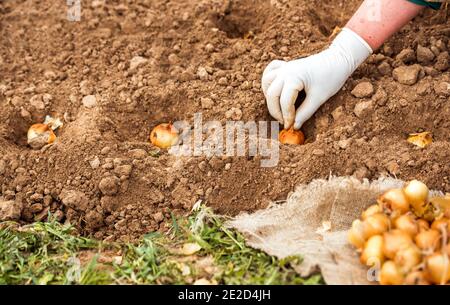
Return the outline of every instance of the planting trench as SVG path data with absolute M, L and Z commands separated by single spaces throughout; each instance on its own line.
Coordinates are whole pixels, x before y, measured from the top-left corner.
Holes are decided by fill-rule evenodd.
M 307 140 L 304 146 L 281 146 L 279 164 L 272 168 L 261 168 L 259 157 L 175 157 L 151 145 L 148 138 L 152 128 L 159 123 L 180 120 L 192 121 L 195 113 L 201 112 L 204 120 L 238 120 L 249 121 L 270 120 L 260 86 L 260 78 L 266 65 L 273 59 L 293 59 L 319 51 L 329 43 L 329 36 L 337 25 L 343 27 L 360 1 L 311 2 L 307 1 L 154 1 L 136 0 L 83 3 L 81 22 L 67 22 L 65 2 L 29 1 L 3 1 L 0 5 L 0 195 L 3 201 L 14 200 L 21 203 L 20 221 L 29 222 L 46 219 L 49 211 L 62 222 L 71 222 L 82 234 L 110 240 L 136 240 L 146 232 L 166 229 L 173 216 L 184 216 L 199 199 L 219 213 L 233 215 L 266 207 L 270 201 L 284 200 L 297 184 L 332 175 L 374 179 L 387 174 L 406 180 L 414 178 L 422 180 L 431 188 L 450 192 L 450 119 L 448 55 L 450 31 L 447 8 L 438 12 L 426 11 L 369 58 L 347 82 L 342 90 L 319 110 L 303 127 Z M 26 131 L 31 124 L 42 121 L 47 114 L 62 118 L 65 125 L 57 132 L 58 142 L 41 150 L 33 150 L 26 144 Z M 395 81 L 391 71 L 401 65 L 415 65 L 419 71 L 411 86 Z M 431 131 L 435 140 L 430 146 L 420 149 L 406 142 L 408 133 Z M 369 82 L 374 89 L 357 98 L 352 91 L 360 82 Z M 433 51 L 433 58 L 427 58 L 416 52 L 419 45 Z M 83 104 L 83 97 L 95 95 L 96 105 Z

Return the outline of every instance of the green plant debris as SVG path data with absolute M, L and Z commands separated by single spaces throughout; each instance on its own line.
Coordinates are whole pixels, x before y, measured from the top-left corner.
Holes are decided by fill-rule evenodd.
M 324 282 L 319 274 L 305 279 L 301 277 L 294 271 L 293 266 L 301 262 L 301 257 L 290 257 L 281 260 L 247 246 L 242 235 L 224 226 L 222 217 L 215 215 L 207 208 L 202 207 L 188 218 L 178 219 L 173 218 L 172 227 L 168 234 L 150 233 L 144 236 L 138 244 L 108 243 L 74 235 L 72 227 L 53 222 L 39 223 L 23 226 L 9 222 L 0 224 L 0 284 L 192 284 L 199 280 L 206 281 L 213 284 L 320 284 Z M 195 243 L 199 245 L 193 254 L 183 254 L 181 250 L 186 243 Z

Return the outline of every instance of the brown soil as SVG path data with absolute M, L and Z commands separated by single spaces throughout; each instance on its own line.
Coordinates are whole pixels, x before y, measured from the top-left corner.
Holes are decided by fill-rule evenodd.
M 200 199 L 220 213 L 231 214 L 265 207 L 269 201 L 285 199 L 296 184 L 332 175 L 353 175 L 372 179 L 388 173 L 402 179 L 421 179 L 433 188 L 450 192 L 450 118 L 448 57 L 450 29 L 447 10 L 426 11 L 362 65 L 340 92 L 321 108 L 303 128 L 307 139 L 307 145 L 282 147 L 279 166 L 272 168 L 260 168 L 260 159 L 245 157 L 192 157 L 178 158 L 156 149 L 148 141 L 150 130 L 158 123 L 183 119 L 192 120 L 194 112 L 202 112 L 204 120 L 214 119 L 224 122 L 231 108 L 232 118 L 247 121 L 269 119 L 260 85 L 261 72 L 273 58 L 292 59 L 319 51 L 329 43 L 329 36 L 336 26 L 343 26 L 360 1 L 323 1 L 241 0 L 189 1 L 171 0 L 83 1 L 81 22 L 67 22 L 65 1 L 26 1 L 11 0 L 0 2 L 0 194 L 4 200 L 22 201 L 24 205 L 21 218 L 25 222 L 46 219 L 50 210 L 61 222 L 70 221 L 84 234 L 107 239 L 132 240 L 149 231 L 164 230 L 172 215 L 183 215 Z M 403 64 L 396 57 L 403 49 L 410 48 L 415 51 L 418 45 L 430 48 L 438 57 L 420 64 L 419 80 L 413 85 L 403 85 L 393 79 L 391 69 Z M 26 131 L 32 123 L 42 122 L 47 113 L 64 119 L 65 126 L 57 132 L 58 142 L 41 150 L 33 150 L 26 144 Z M 408 133 L 431 131 L 435 141 L 424 150 L 405 142 Z M 376 93 L 372 97 L 356 98 L 350 92 L 361 81 L 370 81 Z M 129 70 L 131 58 L 141 56 L 149 60 L 133 71 Z M 89 109 L 82 104 L 82 97 L 95 94 L 97 105 Z M 202 104 L 201 98 L 210 98 L 214 105 Z M 414 56 L 407 64 L 418 63 Z M 354 109 L 360 103 L 357 116 Z

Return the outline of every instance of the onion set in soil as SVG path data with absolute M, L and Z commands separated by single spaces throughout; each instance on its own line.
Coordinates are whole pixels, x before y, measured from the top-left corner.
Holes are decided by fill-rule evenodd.
M 288 129 L 283 129 L 279 134 L 279 142 L 283 144 L 297 145 L 301 145 L 304 144 L 305 138 L 305 137 L 302 131 L 298 130 L 295 130 L 292 128 Z
M 42 124 L 38 123 L 40 124 L 35 124 L 30 127 L 27 133 L 27 143 L 34 149 L 39 149 L 48 144 L 52 144 L 56 139 L 56 136 L 52 129 L 46 124 Z
M 179 139 L 179 133 L 177 129 L 170 123 L 163 123 L 158 125 L 151 131 L 150 138 L 151 143 L 157 147 L 165 149 L 169 148 L 177 143 Z
M 376 204 L 370 206 L 362 213 L 361 218 L 354 221 L 348 233 L 348 240 L 357 250 L 360 254 L 361 263 L 369 267 L 381 266 L 379 277 L 380 284 L 385 285 L 416 284 L 450 284 L 450 245 L 449 241 L 450 225 L 450 195 L 430 198 L 429 189 L 425 184 L 414 179 L 403 188 L 389 190 L 379 197 Z
M 34 149 L 40 149 L 46 145 L 51 144 L 55 142 L 56 138 L 54 131 L 64 125 L 63 124 L 62 121 L 57 118 L 54 118 L 50 116 L 46 116 L 44 123 L 33 124 L 28 130 L 27 135 L 27 143 Z

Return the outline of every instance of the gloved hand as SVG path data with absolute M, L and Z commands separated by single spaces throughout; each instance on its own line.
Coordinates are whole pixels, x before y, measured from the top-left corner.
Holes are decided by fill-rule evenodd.
M 272 61 L 266 68 L 262 77 L 262 87 L 270 114 L 288 129 L 294 124 L 294 129 L 299 129 L 318 109 L 322 104 L 339 91 L 347 79 L 356 69 L 372 52 L 371 47 L 359 36 L 350 29 L 344 28 L 336 37 L 329 48 L 315 55 L 287 62 L 278 60 Z M 300 90 L 305 90 L 306 98 L 296 111 L 295 102 Z

